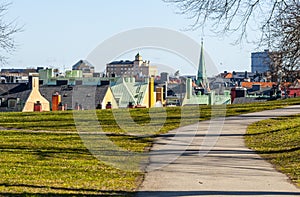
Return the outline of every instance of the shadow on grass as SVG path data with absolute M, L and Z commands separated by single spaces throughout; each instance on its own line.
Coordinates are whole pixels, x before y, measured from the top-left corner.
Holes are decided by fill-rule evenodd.
M 277 154 L 284 153 L 288 153 L 296 151 L 299 151 L 300 149 L 300 147 L 295 147 L 293 148 L 280 150 L 276 150 L 260 151 L 255 151 L 256 153 L 261 154 Z
M 39 193 L 40 192 L 34 193 L 35 192 L 30 193 L 30 192 L 26 193 L 26 192 L 21 193 L 5 192 L 7 193 L 1 192 L 0 191 L 0 196 L 51 196 L 67 196 L 65 197 L 74 196 L 133 196 L 133 192 L 120 191 L 106 190 L 89 189 L 81 188 L 74 188 L 58 187 L 40 186 L 36 185 L 20 184 L 12 184 L 2 183 L 0 186 L 9 187 L 16 187 L 40 189 L 55 190 L 61 191 L 59 192 Z M 85 194 L 87 193 L 96 193 L 94 194 Z M 65 194 L 62 192 L 65 191 Z M 75 193 L 78 192 L 78 194 Z M 67 193 L 69 192 L 70 194 Z
M 271 130 L 269 130 L 264 132 L 254 133 L 248 133 L 244 135 L 246 136 L 255 136 L 267 134 L 271 134 L 276 133 L 282 131 L 282 128 L 279 129 Z M 292 129 L 294 129 L 294 127 L 289 127 L 291 128 L 285 128 L 285 130 L 286 132 Z
M 59 121 L 56 125 L 52 123 L 51 124 L 47 124 L 43 125 L 39 122 L 33 122 L 37 124 L 23 125 L 17 125 L 13 123 L 12 123 L 9 125 L 1 125 L 5 128 L 12 129 L 32 130 L 33 131 L 48 130 L 54 133 L 56 132 L 54 131 L 67 131 L 76 133 L 77 129 L 76 131 L 75 123 L 65 124 L 60 124 L 60 122 Z M 29 122 L 28 120 L 27 122 Z
M 277 130 L 268 131 L 257 133 L 249 133 L 243 135 L 245 136 L 256 136 L 266 134 L 276 133 L 281 131 L 281 129 L 275 129 Z
M 45 155 L 62 153 L 69 154 L 77 154 L 86 155 L 90 155 L 90 153 L 89 151 L 85 149 L 69 148 L 56 148 L 54 147 L 50 149 L 51 148 L 44 148 L 36 149 L 35 147 L 17 146 L 16 147 L 10 146 L 3 146 L 1 147 L 0 148 L 1 152 L 21 153 L 25 153 L 23 152 L 26 151 L 30 150 L 31 153 L 34 153 L 41 156 Z

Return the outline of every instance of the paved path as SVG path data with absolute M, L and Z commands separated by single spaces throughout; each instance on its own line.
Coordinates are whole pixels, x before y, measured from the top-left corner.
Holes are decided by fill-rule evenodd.
M 300 113 L 300 106 L 293 106 L 282 109 L 273 110 L 226 118 L 220 136 L 217 130 L 214 134 L 213 128 L 222 123 L 222 120 L 217 120 L 211 124 L 213 133 L 206 136 L 206 132 L 209 127 L 209 121 L 200 122 L 200 125 L 192 125 L 172 131 L 170 134 L 160 137 L 153 147 L 145 179 L 138 192 L 137 196 L 233 196 L 300 196 L 300 189 L 289 182 L 288 177 L 278 172 L 268 163 L 259 156 L 249 149 L 245 147 L 243 136 L 248 125 L 254 122 L 269 118 Z M 185 144 L 192 140 L 191 146 L 186 147 Z M 173 163 L 171 158 L 178 158 Z M 195 137 L 194 129 L 198 130 Z M 176 131 L 178 135 L 174 138 Z M 165 145 L 171 142 L 172 145 Z M 212 144 L 216 144 L 211 149 Z

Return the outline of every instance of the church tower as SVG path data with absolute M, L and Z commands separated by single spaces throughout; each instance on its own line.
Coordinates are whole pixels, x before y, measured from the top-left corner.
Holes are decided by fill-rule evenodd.
M 204 53 L 203 42 L 203 38 L 201 42 L 201 47 L 199 63 L 197 76 L 197 80 L 196 83 L 198 86 L 199 87 L 203 88 L 207 90 L 209 89 L 208 79 L 207 78 L 205 62 Z

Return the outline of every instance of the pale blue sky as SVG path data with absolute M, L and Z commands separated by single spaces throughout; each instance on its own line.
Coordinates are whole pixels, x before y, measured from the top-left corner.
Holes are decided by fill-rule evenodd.
M 200 42 L 203 35 L 204 37 L 205 49 L 221 72 L 225 70 L 232 71 L 232 70 L 241 71 L 250 70 L 250 63 L 251 51 L 255 50 L 255 46 L 245 44 L 236 46 L 232 45 L 234 37 L 219 38 L 214 36 L 208 31 L 203 34 L 202 30 L 192 31 L 182 31 L 194 21 L 188 20 L 185 16 L 175 14 L 176 8 L 159 0 L 11 0 L 12 4 L 9 8 L 6 19 L 16 19 L 19 24 L 24 26 L 24 31 L 15 36 L 18 47 L 16 51 L 9 59 L 9 65 L 4 66 L 14 68 L 20 67 L 53 66 L 68 69 L 80 59 L 85 59 L 93 49 L 105 40 L 118 33 L 135 28 L 148 27 L 163 27 L 182 32 L 187 35 Z M 143 57 L 151 61 L 151 57 Z M 131 56 L 126 59 L 133 59 Z

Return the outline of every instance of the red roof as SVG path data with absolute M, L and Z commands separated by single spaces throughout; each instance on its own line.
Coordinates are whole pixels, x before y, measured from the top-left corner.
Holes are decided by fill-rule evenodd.
M 277 84 L 274 82 L 242 82 L 241 86 L 247 88 L 252 88 L 253 85 L 261 85 L 262 88 L 269 88 L 267 87 L 271 88 L 274 84 L 275 85 Z
M 233 74 L 231 73 L 227 73 L 224 77 L 224 78 L 229 79 L 233 78 Z

